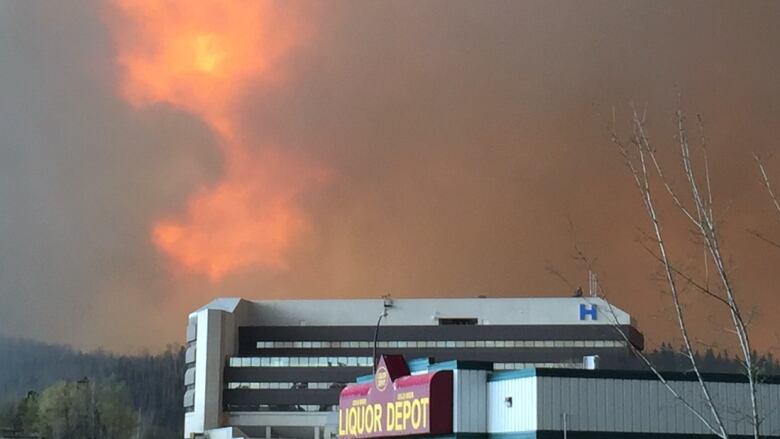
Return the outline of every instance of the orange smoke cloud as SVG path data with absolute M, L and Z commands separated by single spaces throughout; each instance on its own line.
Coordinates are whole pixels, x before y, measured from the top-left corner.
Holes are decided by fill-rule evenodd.
M 181 267 L 191 272 L 204 274 L 214 281 L 241 269 L 256 268 L 278 270 L 286 268 L 285 253 L 305 228 L 306 221 L 295 201 L 307 187 L 321 181 L 325 174 L 323 170 L 278 148 L 265 146 L 258 151 L 245 145 L 237 118 L 240 97 L 250 84 L 261 83 L 276 85 L 284 82 L 283 58 L 306 40 L 312 32 L 289 4 L 271 1 L 171 0 L 114 0 L 116 18 L 111 25 L 115 38 L 118 62 L 122 68 L 121 94 L 134 106 L 166 103 L 197 115 L 214 131 L 225 158 L 224 178 L 213 187 L 202 189 L 189 200 L 184 214 L 160 220 L 152 228 L 152 241 Z

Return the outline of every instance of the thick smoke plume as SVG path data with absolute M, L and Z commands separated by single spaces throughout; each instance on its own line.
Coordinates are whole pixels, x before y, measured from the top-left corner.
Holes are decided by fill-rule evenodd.
M 323 179 L 325 172 L 276 146 L 262 145 L 260 153 L 248 146 L 240 122 L 237 105 L 249 84 L 278 85 L 286 80 L 283 63 L 286 54 L 309 39 L 311 31 L 289 4 L 264 1 L 199 1 L 119 0 L 112 32 L 116 40 L 117 58 L 122 68 L 121 89 L 126 99 L 138 107 L 164 103 L 183 109 L 202 119 L 213 132 L 223 154 L 224 177 L 212 187 L 203 188 L 187 202 L 186 212 L 182 216 L 158 220 L 153 229 L 153 242 L 172 257 L 178 265 L 191 272 L 204 274 L 214 281 L 238 269 L 286 269 L 285 252 L 305 227 L 306 221 L 295 199 L 307 186 Z
M 673 335 L 666 295 L 655 277 L 655 263 L 636 242 L 646 223 L 639 198 L 608 136 L 613 104 L 620 123 L 630 101 L 647 108 L 652 138 L 671 167 L 674 162 L 673 114 L 682 91 L 685 109 L 703 116 L 709 141 L 715 199 L 746 307 L 760 303 L 753 324 L 758 349 L 776 347 L 780 336 L 771 316 L 779 314 L 777 252 L 746 232 L 756 228 L 779 241 L 780 231 L 751 158 L 754 148 L 770 159 L 770 173 L 780 180 L 776 127 L 780 117 L 779 3 L 775 2 L 728 2 L 520 1 L 330 1 L 326 2 L 88 0 L 0 2 L 0 332 L 127 351 L 181 340 L 186 314 L 217 296 L 275 297 L 512 296 L 568 294 L 588 281 L 585 268 L 571 257 L 575 242 L 593 258 L 616 304 L 634 313 L 652 345 Z M 702 270 L 702 254 L 669 206 L 661 206 L 675 251 L 687 269 Z M 684 295 L 702 339 L 715 344 L 724 339 L 722 320 L 691 291 Z M 553 266 L 567 281 L 550 273 Z

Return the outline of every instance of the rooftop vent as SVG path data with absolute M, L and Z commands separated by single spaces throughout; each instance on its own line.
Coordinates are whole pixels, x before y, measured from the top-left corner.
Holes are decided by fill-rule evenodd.
M 584 356 L 583 359 L 583 368 L 587 370 L 594 370 L 598 369 L 599 360 L 599 356 L 597 355 L 592 355 L 588 356 Z
M 478 318 L 438 318 L 438 322 L 440 326 L 449 325 L 478 325 Z

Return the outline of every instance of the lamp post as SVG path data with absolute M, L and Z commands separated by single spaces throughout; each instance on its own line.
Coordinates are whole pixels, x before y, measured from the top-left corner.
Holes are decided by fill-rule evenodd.
M 388 309 L 393 306 L 393 302 L 389 296 L 383 296 L 383 310 L 378 319 L 376 324 L 374 338 L 373 342 L 372 365 L 372 371 L 376 373 L 377 359 L 377 350 L 378 338 L 380 326 L 382 319 L 388 316 Z
M 373 344 L 372 365 L 373 363 L 372 370 L 374 372 L 376 372 L 377 360 L 377 347 L 379 331 L 380 325 L 383 318 L 387 316 L 387 310 L 383 310 L 378 319 L 376 324 L 374 337 Z

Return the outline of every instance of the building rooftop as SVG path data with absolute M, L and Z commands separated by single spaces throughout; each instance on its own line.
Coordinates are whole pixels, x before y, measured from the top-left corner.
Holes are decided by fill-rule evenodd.
M 636 326 L 630 315 L 621 309 L 599 298 L 589 297 L 518 297 L 514 298 L 393 298 L 383 325 L 436 325 L 440 319 L 476 319 L 476 325 L 599 325 L 615 323 Z M 249 324 L 256 326 L 298 325 L 305 326 L 352 326 L 375 325 L 379 315 L 386 307 L 385 299 L 367 299 L 251 300 L 236 298 L 218 298 L 200 309 L 221 310 L 237 314 L 239 324 Z M 595 315 L 588 313 L 584 319 L 582 312 L 594 309 L 599 308 Z

